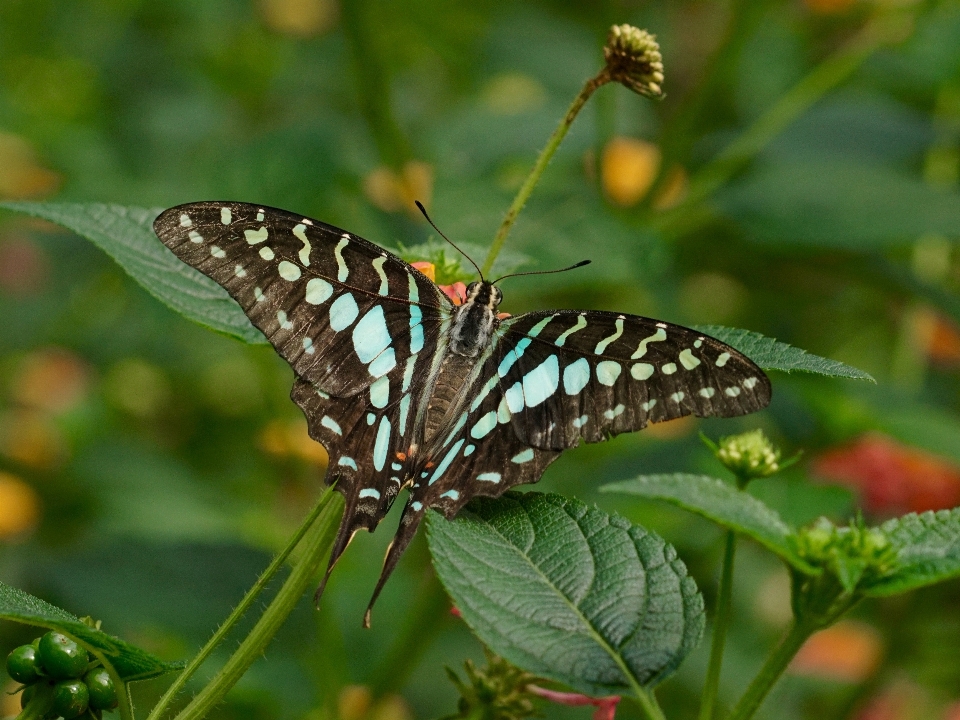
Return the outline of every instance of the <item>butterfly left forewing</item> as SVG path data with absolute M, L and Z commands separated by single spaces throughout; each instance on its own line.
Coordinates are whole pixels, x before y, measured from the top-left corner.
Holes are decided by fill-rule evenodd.
M 397 366 L 403 366 L 407 358 L 400 348 L 406 341 L 412 352 L 421 352 L 424 336 L 438 329 L 452 306 L 432 282 L 401 259 L 362 238 L 324 223 L 274 208 L 231 202 L 202 202 L 178 206 L 162 212 L 153 225 L 159 238 L 180 258 L 224 287 L 297 374 L 335 396 L 350 396 L 363 391 Z

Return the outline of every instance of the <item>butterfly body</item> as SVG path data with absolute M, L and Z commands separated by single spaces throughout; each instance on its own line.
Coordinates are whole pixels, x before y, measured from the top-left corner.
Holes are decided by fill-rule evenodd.
M 686 415 L 727 417 L 757 411 L 770 401 L 769 379 L 747 358 L 721 342 L 690 329 L 647 318 L 599 311 L 545 310 L 499 320 L 500 289 L 486 280 L 469 284 L 463 304 L 456 305 L 423 274 L 385 249 L 338 228 L 281 210 L 234 202 L 201 202 L 176 207 L 162 213 L 153 225 L 159 237 L 176 255 L 223 286 L 291 366 L 296 376 L 291 397 L 306 414 L 310 435 L 325 446 L 330 457 L 327 478 L 346 497 L 346 510 L 330 560 L 330 569 L 358 529 L 374 530 L 403 487 L 409 490 L 397 534 L 389 550 L 374 599 L 430 507 L 452 518 L 471 498 L 480 495 L 497 497 L 514 485 L 535 482 L 563 450 Z

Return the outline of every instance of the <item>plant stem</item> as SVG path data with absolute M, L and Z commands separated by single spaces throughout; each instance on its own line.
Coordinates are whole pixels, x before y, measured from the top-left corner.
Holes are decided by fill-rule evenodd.
M 594 91 L 611 80 L 608 72 L 606 68 L 586 82 L 583 88 L 568 109 L 565 115 L 541 152 L 534 166 L 516 195 L 499 228 L 483 265 L 481 272 L 485 275 L 489 274 L 517 217 L 529 198 L 538 181 L 582 108 Z
M 270 641 L 314 581 L 314 577 L 331 550 L 337 528 L 343 509 L 342 495 L 328 490 L 321 500 L 322 509 L 316 520 L 309 528 L 303 540 L 302 553 L 295 563 L 290 574 L 255 626 L 222 668 L 178 716 L 176 720 L 199 720 L 207 715 L 223 698 L 255 661 L 262 655 Z
M 321 495 L 316 505 L 282 551 L 276 556 L 254 585 L 210 639 L 191 661 L 168 689 L 148 716 L 147 720 L 158 720 L 176 696 L 229 632 L 243 616 L 257 597 L 280 569 L 329 502 L 332 488 L 327 488 Z
M 688 231 L 705 220 L 702 214 L 689 215 L 691 208 L 698 206 L 762 151 L 777 135 L 827 93 L 849 77 L 875 52 L 885 45 L 902 38 L 905 20 L 902 15 L 891 13 L 877 16 L 851 41 L 825 60 L 786 93 L 716 157 L 693 176 L 688 195 L 684 202 L 655 220 L 655 225 L 662 231 L 677 235 Z
M 761 670 L 751 683 L 729 716 L 728 720 L 749 720 L 754 714 L 801 647 L 807 639 L 819 626 L 795 620 L 789 631 L 768 658 Z
M 699 720 L 711 720 L 715 713 L 719 682 L 727 633 L 730 625 L 732 614 L 732 592 L 736 547 L 736 535 L 732 530 L 726 533 L 724 558 L 721 573 L 708 670 L 701 699 Z
M 634 690 L 635 696 L 645 713 L 650 720 L 665 720 L 665 716 L 652 690 L 648 691 L 638 686 L 634 686 Z

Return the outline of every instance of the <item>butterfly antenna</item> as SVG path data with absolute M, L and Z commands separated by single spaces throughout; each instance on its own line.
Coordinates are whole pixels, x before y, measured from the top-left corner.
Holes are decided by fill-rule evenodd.
M 565 268 L 553 270 L 541 271 L 534 271 L 515 273 L 502 276 L 490 284 L 495 284 L 507 278 L 521 276 L 546 274 L 550 274 L 564 272 L 585 266 L 591 263 L 591 260 L 585 260 Z
M 472 258 L 442 233 L 429 216 L 425 208 L 419 201 L 415 201 L 415 203 L 428 222 L 440 235 L 445 240 L 467 259 L 476 269 L 482 282 L 484 279 L 482 273 L 478 265 L 474 262 Z

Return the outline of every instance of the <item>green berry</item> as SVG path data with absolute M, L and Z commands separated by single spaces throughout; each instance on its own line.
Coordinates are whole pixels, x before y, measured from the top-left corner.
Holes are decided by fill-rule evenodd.
M 29 685 L 35 682 L 40 678 L 40 674 L 37 661 L 37 650 L 31 645 L 24 645 L 14 649 L 8 656 L 6 664 L 8 674 L 12 679 L 25 685 Z
M 87 711 L 89 704 L 89 692 L 85 683 L 79 680 L 63 680 L 55 685 L 53 689 L 53 702 L 52 711 L 67 720 L 78 717 Z
M 41 637 L 38 654 L 39 663 L 49 676 L 55 679 L 73 679 L 80 678 L 87 669 L 88 661 L 87 652 L 74 641 L 61 633 L 50 632 Z
M 90 699 L 90 708 L 97 710 L 109 710 L 118 707 L 118 701 L 115 686 L 109 674 L 104 668 L 100 667 L 89 671 L 84 677 L 84 682 L 88 687 Z

